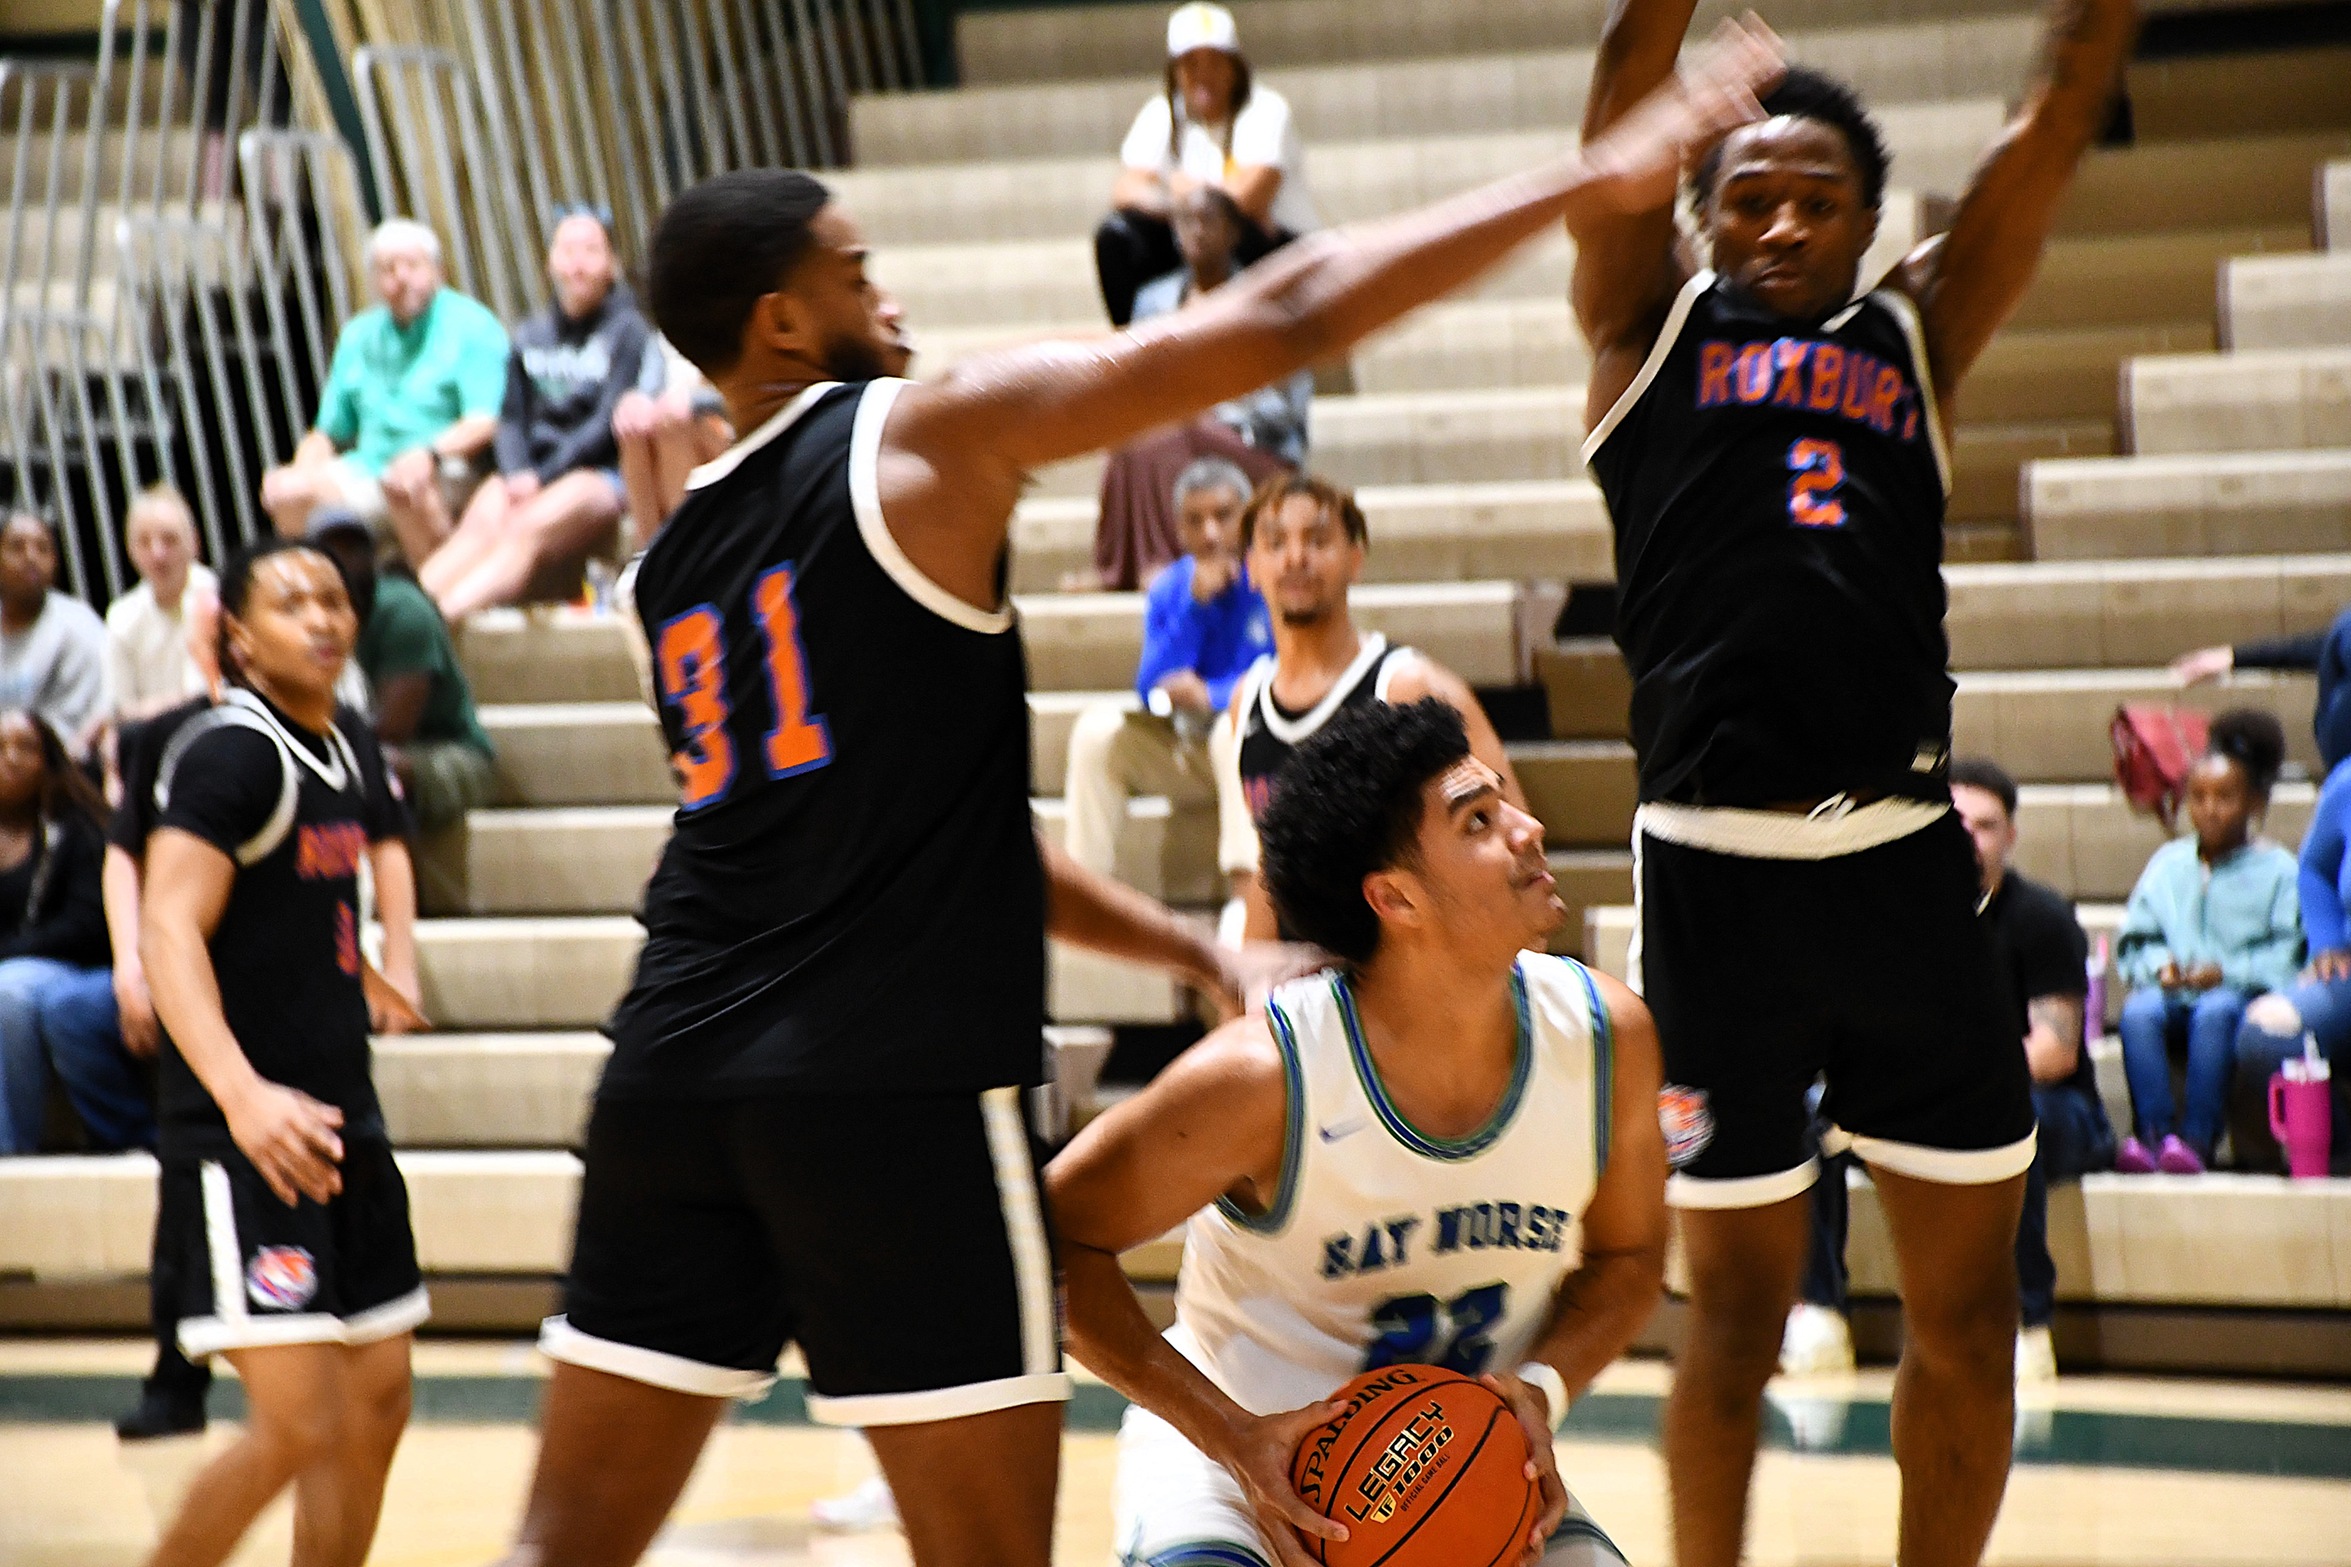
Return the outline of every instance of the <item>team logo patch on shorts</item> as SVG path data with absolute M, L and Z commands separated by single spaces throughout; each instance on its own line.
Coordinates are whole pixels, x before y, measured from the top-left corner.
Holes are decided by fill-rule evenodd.
M 1707 1091 L 1668 1083 L 1659 1093 L 1659 1120 L 1671 1164 L 1678 1169 L 1696 1158 L 1712 1140 L 1715 1128 Z
M 248 1267 L 246 1281 L 248 1292 L 254 1303 L 265 1308 L 296 1310 L 310 1303 L 318 1289 L 317 1273 L 312 1255 L 302 1247 L 272 1246 L 257 1251 Z

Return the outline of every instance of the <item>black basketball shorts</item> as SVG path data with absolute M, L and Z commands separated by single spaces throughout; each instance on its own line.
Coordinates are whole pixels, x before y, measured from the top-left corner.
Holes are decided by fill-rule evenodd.
M 177 1320 L 178 1342 L 189 1357 L 199 1359 L 224 1351 L 297 1344 L 368 1344 L 411 1331 L 430 1315 L 411 1230 L 407 1190 L 388 1143 L 372 1138 L 346 1139 L 340 1194 L 323 1205 L 303 1198 L 291 1207 L 281 1202 L 242 1154 L 232 1151 L 217 1160 L 167 1158 L 162 1162 L 155 1244 L 158 1277 L 176 1279 L 165 1307 Z
M 807 1362 L 809 1415 L 823 1423 L 869 1427 L 950 1419 L 1070 1397 L 1061 1365 L 1053 1262 L 1022 1089 L 1005 1087 L 974 1094 L 763 1094 L 724 1100 L 599 1099 L 590 1122 L 575 1247 L 561 1315 L 545 1324 L 540 1347 L 550 1358 L 672 1390 L 713 1397 L 758 1398 L 772 1382 L 782 1350 L 797 1342 Z
M 1630 977 L 1657 1022 L 1665 1081 L 1659 1112 L 1674 1169 L 1667 1195 L 1676 1207 L 1758 1207 L 1807 1191 L 1819 1171 L 1805 1095 L 1816 1078 L 1825 1078 L 1822 1145 L 1908 1177 L 1954 1184 L 1989 1184 L 2023 1173 L 2032 1158 L 2035 1133 L 2028 1067 L 1995 959 L 1970 838 L 1954 813 L 1902 800 L 1813 817 L 1644 805 L 1634 829 L 1637 917 Z

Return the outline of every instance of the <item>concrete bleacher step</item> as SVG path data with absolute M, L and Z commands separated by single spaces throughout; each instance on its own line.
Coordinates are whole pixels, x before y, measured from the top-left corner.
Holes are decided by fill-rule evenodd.
M 828 175 L 827 183 L 871 243 L 879 245 L 1027 240 L 1089 233 L 1101 219 L 1118 168 L 1112 138 L 1073 155 L 869 168 Z M 1574 150 L 1576 105 L 1522 126 L 1474 127 L 1435 119 L 1425 127 L 1396 124 L 1313 141 L 1308 168 L 1314 203 L 1324 223 L 1343 223 L 1390 214 L 1563 158 Z M 1879 113 L 1894 157 L 1893 176 L 1905 188 L 1945 194 L 1959 190 L 1974 160 L 2006 118 L 2000 96 L 1974 96 L 1946 102 L 1889 105 Z M 1392 98 L 1381 102 L 1392 115 L 1398 106 Z
M 2302 250 L 2307 244 L 2307 222 L 2301 224 L 2058 237 L 2051 242 L 2009 328 L 2076 327 L 2152 322 L 2195 323 L 2212 318 L 2215 269 L 2230 258 Z
M 1519 622 L 1522 591 L 1517 583 L 1483 582 L 1367 584 L 1356 589 L 1351 599 L 1357 624 L 1423 650 L 1474 685 L 1514 684 L 1525 666 Z M 1031 685 L 1034 690 L 1114 690 L 1131 682 L 1140 650 L 1143 595 L 1100 593 L 1034 596 L 1019 600 Z
M 2138 233 L 2195 229 L 2294 228 L 2308 234 L 2312 169 L 2329 159 L 2351 153 L 2351 129 L 2300 135 L 2215 137 L 2195 141 L 2141 142 L 2129 148 L 2093 151 L 2084 159 L 2059 213 L 2059 235 Z
M 2323 627 L 2351 596 L 2351 554 L 2142 560 L 2038 561 L 2023 564 L 1945 567 L 1948 603 L 1945 625 L 1955 667 L 1962 670 L 2156 666 L 2193 647 L 2259 639 Z
M 604 1023 L 629 981 L 643 932 L 634 919 L 623 915 L 423 919 L 418 922 L 418 943 L 425 1015 L 442 1031 L 456 1032 L 594 1028 Z M 1189 1015 L 1184 989 L 1155 972 L 1053 944 L 1049 1012 L 1056 1021 L 1074 1023 L 1165 1023 Z
M 1597 41 L 1607 8 L 1595 0 L 1550 5 L 1537 0 L 1455 0 L 1440 7 L 1400 0 L 1242 0 L 1233 9 L 1251 60 L 1261 69 L 1342 60 L 1405 60 L 1500 51 L 1518 54 L 1590 45 Z M 1116 75 L 1158 58 L 1163 46 L 1164 20 L 1147 7 L 1098 4 L 963 12 L 955 31 L 963 79 L 968 84 L 1028 84 Z M 1913 0 L 1795 0 L 1774 8 L 1773 21 L 1784 30 L 1799 30 L 1919 22 L 2019 11 L 2013 0 L 1950 0 L 1928 6 Z M 1691 35 L 1702 38 L 1717 21 L 1738 9 L 1724 0 L 1708 0 L 1699 7 Z
M 2339 1310 L 2351 1306 L 2351 1180 L 2288 1181 L 2272 1176 L 2218 1174 L 2192 1178 L 2093 1175 L 2051 1193 L 2050 1234 L 2060 1300 L 2108 1305 L 2191 1305 Z M 419 1262 L 427 1276 L 548 1277 L 567 1267 L 580 1172 L 578 1158 L 565 1151 L 402 1150 L 397 1157 L 409 1191 Z M 143 1278 L 150 1254 L 157 1180 L 152 1155 L 23 1158 L 0 1165 L 0 1273 L 53 1282 Z M 1889 1294 L 1895 1285 L 1890 1242 L 1866 1179 L 1854 1181 L 1849 1261 L 1856 1293 Z M 1181 1257 L 1180 1231 L 1127 1255 L 1130 1274 L 1162 1282 L 1172 1279 Z
M 373 1075 L 390 1134 L 401 1147 L 578 1147 L 584 1136 L 588 1104 L 611 1048 L 608 1040 L 595 1032 L 513 1032 L 470 1034 L 434 1032 L 377 1038 L 373 1044 Z
M 674 803 L 676 788 L 656 718 L 647 704 L 633 697 L 625 701 L 482 705 L 478 713 L 495 749 L 503 805 L 523 807 Z
M 618 615 L 591 615 L 568 609 L 506 610 L 478 612 L 453 629 L 458 653 L 479 704 L 640 703 L 641 696 Z
M 2024 873 L 2080 901 L 2121 902 L 2127 899 L 2149 857 L 2168 837 L 2155 817 L 2133 811 L 2118 790 L 2109 784 L 2037 784 L 2020 786 L 2017 816 L 2019 839 L 2013 863 Z M 2315 803 L 2315 787 L 2306 781 L 2278 783 L 2264 825 L 2264 834 L 2292 850 L 2307 830 Z
M 2223 346 L 2235 349 L 2290 349 L 2326 345 L 2351 345 L 2351 249 L 2339 248 L 2315 253 L 2231 255 L 2220 272 L 2220 336 Z M 2346 240 L 2338 235 L 2334 245 L 2344 247 Z M 2300 247 L 2268 247 L 2295 250 Z
M 2322 249 L 2351 248 L 2351 159 L 2331 161 L 2320 170 L 2316 179 L 2315 240 Z
M 2200 453 L 2034 462 L 2024 473 L 2023 509 L 2032 554 L 2040 559 L 2124 559 L 2136 557 L 2318 552 L 2342 549 L 2351 537 L 2351 449 L 2241 453 Z
M 2134 359 L 2124 369 L 2122 386 L 2129 451 L 2140 456 L 2222 451 L 2249 452 L 2351 446 L 2351 346 L 2155 356 Z
M 1286 97 L 1307 150 L 1310 179 L 1322 146 L 1367 139 L 1575 127 L 1579 123 L 1592 70 L 1592 50 L 1574 47 L 1530 52 L 1428 50 L 1377 62 L 1341 48 L 1310 62 L 1275 68 L 1252 58 L 1261 80 Z M 970 86 L 954 92 L 861 98 L 852 107 L 852 134 L 863 168 L 1023 159 L 1100 157 L 1115 151 L 1142 104 L 1165 90 L 1151 70 L 1162 55 L 1155 45 L 1088 79 Z M 1792 31 L 1788 40 L 1795 56 L 1853 81 L 1893 128 L 1906 106 L 1974 98 L 2004 100 L 2019 94 L 2030 68 L 2038 25 L 2029 16 L 2011 15 Z
M 635 910 L 672 825 L 673 807 L 666 805 L 609 805 L 473 811 L 462 824 L 434 835 L 419 846 L 420 884 L 429 889 L 453 888 L 454 907 L 438 898 L 428 905 L 428 913 L 514 916 L 625 913 Z
M 2127 79 L 2133 135 L 2139 140 L 2207 138 L 2217 135 L 2277 135 L 2351 126 L 2351 50 L 2338 47 L 2224 53 L 2132 62 Z

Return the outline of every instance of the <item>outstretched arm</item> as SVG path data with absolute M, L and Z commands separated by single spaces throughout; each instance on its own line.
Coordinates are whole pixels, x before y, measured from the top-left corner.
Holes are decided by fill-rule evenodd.
M 2046 63 L 2022 107 L 1978 165 L 1948 232 L 1919 247 L 1897 270 L 1894 282 L 1920 306 L 1936 392 L 1945 403 L 2027 291 L 2076 168 L 2105 121 L 2139 25 L 2135 0 L 2056 0 L 2048 31 Z
M 1465 285 L 1570 211 L 1668 205 L 1684 151 L 1759 113 L 1753 93 L 1781 69 L 1777 41 L 1759 30 L 1732 34 L 1701 71 L 1678 80 L 1604 139 L 1567 158 L 1409 213 L 1304 238 L 1183 311 L 1126 332 L 1094 339 L 1037 344 L 974 358 L 938 382 L 905 388 L 892 409 L 880 454 L 879 489 L 891 532 L 916 567 L 951 590 L 988 603 L 1007 515 L 1028 470 L 1113 445 L 1267 384 L 1333 355 L 1422 305 Z
M 1686 275 L 1676 242 L 1675 214 L 1670 199 L 1647 210 L 1570 214 L 1568 227 L 1577 247 L 1570 296 L 1579 327 L 1594 355 L 1593 373 L 1588 389 L 1588 423 L 1596 423 L 1636 376 Z M 1583 140 L 1589 145 L 1626 118 L 1644 98 L 1671 79 L 1697 0 L 1613 0 L 1598 47 L 1582 127 Z

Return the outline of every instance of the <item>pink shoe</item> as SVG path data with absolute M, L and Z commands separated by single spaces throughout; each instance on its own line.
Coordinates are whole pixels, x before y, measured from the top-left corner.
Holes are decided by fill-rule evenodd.
M 2205 1162 L 2194 1150 L 2175 1134 L 2165 1138 L 2155 1165 L 2160 1172 L 2177 1175 L 2199 1175 L 2206 1172 Z
M 2157 1158 L 2137 1136 L 2127 1136 L 2118 1148 L 2114 1161 L 2114 1170 L 2118 1173 L 2140 1175 L 2154 1173 L 2158 1167 Z

